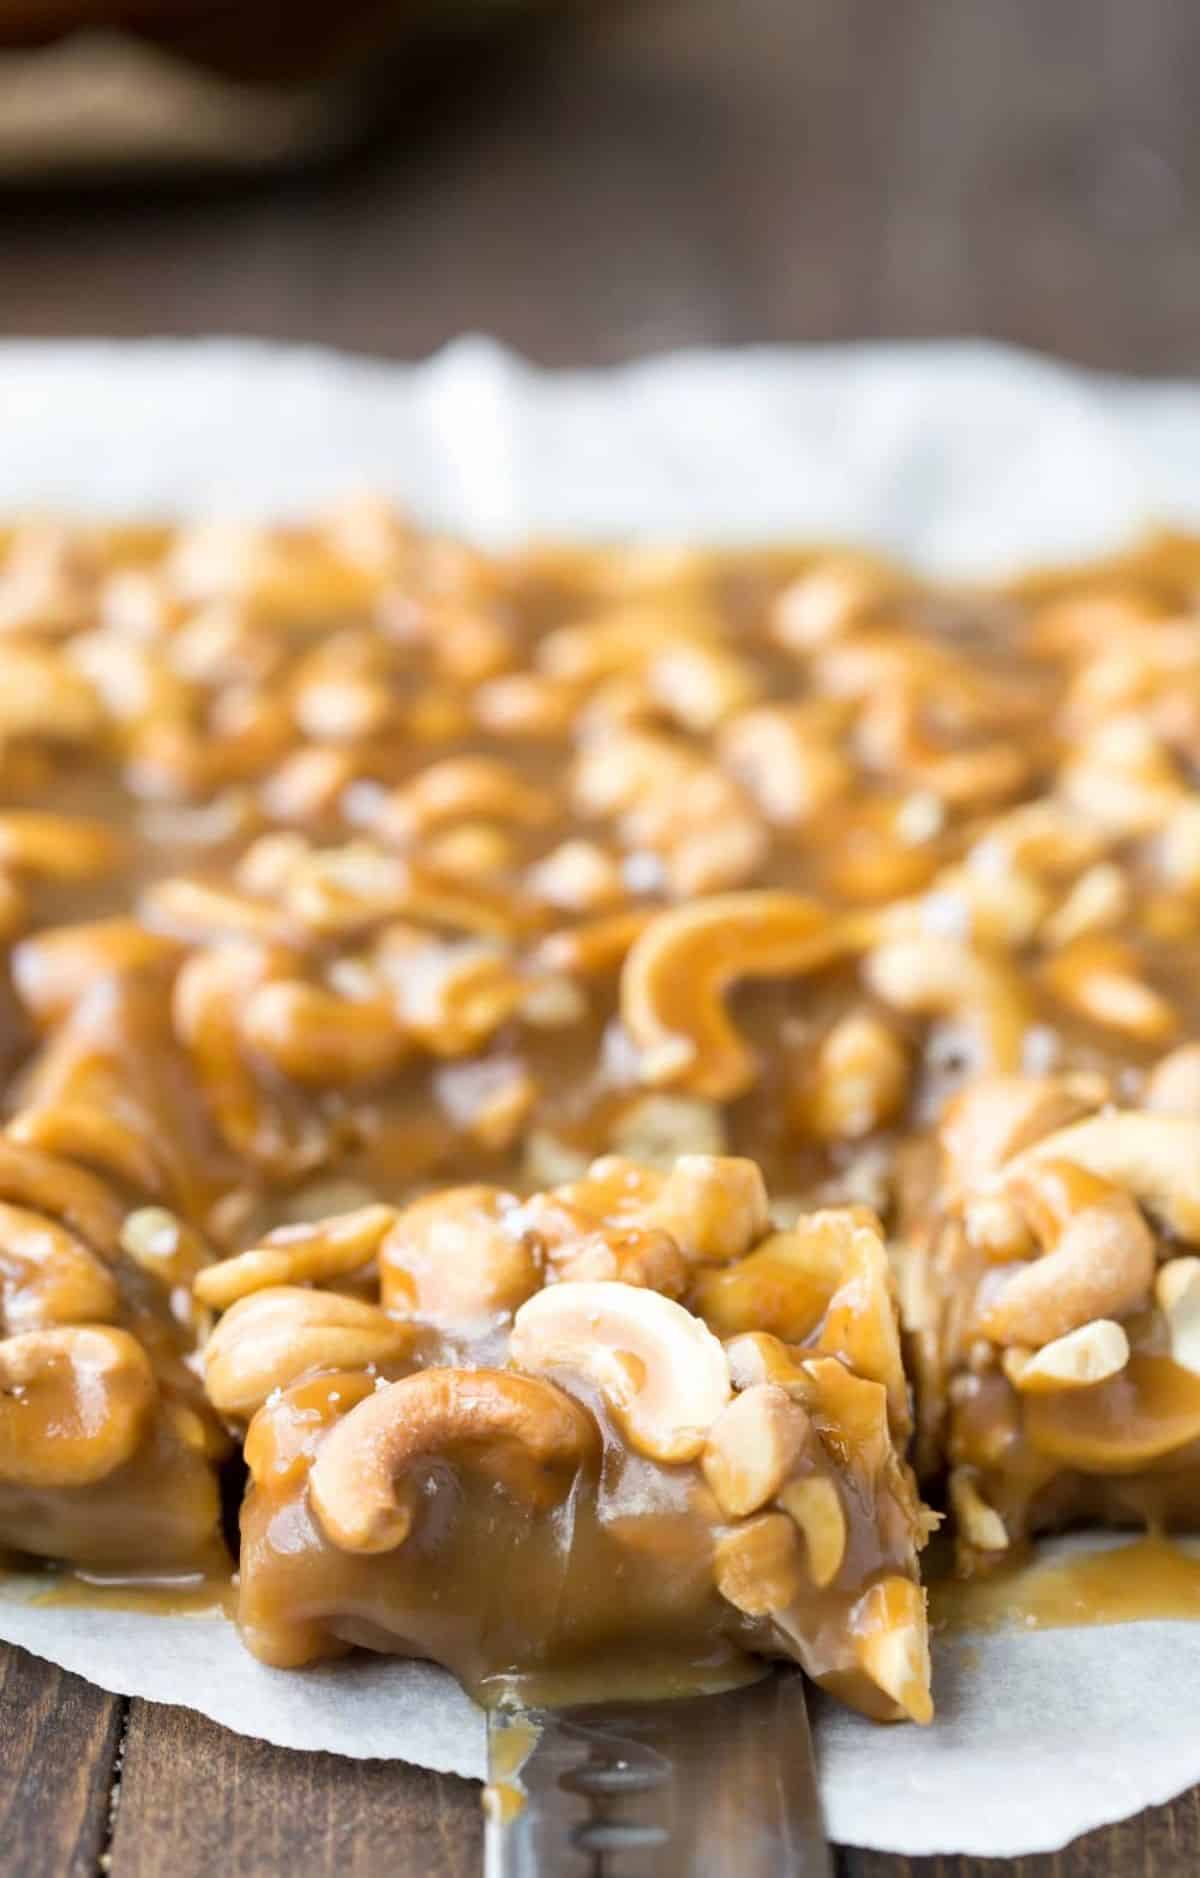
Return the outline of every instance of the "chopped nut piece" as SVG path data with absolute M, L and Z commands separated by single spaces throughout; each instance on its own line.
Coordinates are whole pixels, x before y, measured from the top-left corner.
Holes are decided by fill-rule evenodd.
M 805 1538 L 809 1574 L 815 1587 L 822 1588 L 832 1583 L 842 1566 L 847 1544 L 847 1522 L 836 1483 L 828 1477 L 816 1474 L 799 1476 L 785 1483 L 777 1495 L 780 1504 L 794 1521 Z
M 1200 1259 L 1192 1257 L 1171 1259 L 1159 1269 L 1155 1287 L 1157 1301 L 1166 1319 L 1171 1357 L 1174 1362 L 1200 1376 Z
M 1130 1349 L 1128 1338 L 1121 1325 L 1106 1319 L 1097 1319 L 1044 1345 L 1034 1354 L 1022 1355 L 1012 1349 L 1005 1354 L 1004 1369 L 1013 1385 L 1022 1393 L 1052 1393 L 1056 1391 L 1090 1387 L 1119 1373 L 1129 1361 Z
M 861 1600 L 857 1614 L 860 1662 L 881 1690 L 894 1701 L 901 1712 L 922 1725 L 932 1720 L 933 1711 L 930 1690 L 931 1675 L 924 1593 L 908 1580 L 894 1577 L 879 1582 Z
M 750 1386 L 732 1400 L 714 1422 L 701 1455 L 701 1467 L 724 1515 L 737 1519 L 755 1512 L 778 1494 L 811 1439 L 811 1426 L 804 1408 L 777 1385 L 765 1383 Z
M 803 1594 L 804 1582 L 803 1556 L 796 1528 L 786 1515 L 768 1512 L 746 1522 L 718 1542 L 714 1560 L 716 1585 L 722 1596 L 748 1616 L 761 1618 L 785 1609 Z
M 1002 1518 L 982 1497 L 970 1476 L 961 1468 L 951 1472 L 949 1489 L 951 1503 L 959 1530 L 969 1545 L 984 1553 L 1002 1553 L 1009 1548 L 1009 1537 Z

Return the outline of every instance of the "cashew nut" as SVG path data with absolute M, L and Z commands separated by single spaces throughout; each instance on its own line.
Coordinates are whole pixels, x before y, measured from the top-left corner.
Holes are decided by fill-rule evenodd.
M 330 1426 L 375 1392 L 377 1378 L 366 1370 L 330 1371 L 308 1378 L 273 1393 L 251 1419 L 245 1437 L 242 1455 L 254 1487 L 284 1495 L 304 1486 L 311 1463 Z
M 100 977 L 155 965 L 179 955 L 174 941 L 154 933 L 134 919 L 116 917 L 74 925 L 57 926 L 29 935 L 14 948 L 11 961 L 13 981 L 24 1006 L 39 1029 L 48 1030 L 61 1022 Z
M 854 781 L 854 768 L 837 743 L 838 723 L 825 706 L 802 705 L 789 707 L 771 706 L 746 712 L 725 725 L 718 746 L 722 760 L 755 799 L 770 822 L 793 827 L 812 819 L 849 791 Z
M 848 1621 L 859 1663 L 879 1689 L 896 1704 L 899 1711 L 921 1725 L 932 1721 L 931 1675 L 925 1595 L 920 1586 L 905 1578 L 891 1576 L 878 1581 L 858 1601 Z
M 749 1256 L 730 1266 L 696 1273 L 694 1305 L 718 1335 L 729 1338 L 748 1331 L 766 1332 L 790 1344 L 806 1344 L 813 1354 L 831 1353 L 845 1360 L 858 1375 L 883 1383 L 898 1427 L 907 1426 L 909 1411 L 887 1253 L 876 1221 L 860 1209 L 831 1209 L 801 1218 L 793 1228 L 767 1237 Z
M 732 1392 L 724 1349 L 703 1322 L 674 1301 L 649 1290 L 608 1282 L 557 1285 L 532 1296 L 515 1315 L 510 1345 L 511 1360 L 524 1370 L 572 1372 L 594 1383 L 637 1452 L 667 1463 L 694 1460 L 702 1451 L 710 1428 Z
M 110 1262 L 119 1255 L 124 1211 L 104 1183 L 94 1175 L 68 1161 L 0 1135 L 0 1199 L 58 1221 Z
M 0 865 L 52 880 L 72 881 L 93 879 L 113 869 L 121 857 L 124 844 L 118 832 L 104 822 L 49 812 L 8 810 L 0 813 Z
M 395 1210 L 388 1206 L 374 1204 L 315 1222 L 281 1226 L 268 1234 L 261 1245 L 205 1269 L 197 1274 L 193 1288 L 198 1299 L 210 1308 L 224 1311 L 241 1298 L 270 1287 L 322 1284 L 360 1270 L 372 1258 L 396 1218 Z
M 284 979 L 262 985 L 251 993 L 239 1019 L 243 1040 L 290 1080 L 321 1089 L 377 1081 L 395 1071 L 411 1049 L 388 1000 L 381 995 L 359 999 L 340 996 L 322 986 L 297 979 Z
M 610 1226 L 593 1230 L 563 1244 L 552 1253 L 555 1278 L 561 1282 L 617 1281 L 629 1285 L 645 1287 L 671 1298 L 680 1299 L 688 1288 L 689 1266 L 671 1235 L 653 1228 Z
M 267 1104 L 247 1060 L 241 1033 L 241 1018 L 247 1003 L 261 987 L 275 979 L 295 976 L 296 957 L 281 948 L 242 938 L 191 954 L 180 972 L 173 991 L 173 1012 L 176 1031 L 191 1053 L 199 1079 L 222 1137 L 234 1150 L 252 1159 L 271 1159 L 282 1150 Z
M 689 1153 L 679 1156 L 658 1193 L 641 1216 L 646 1224 L 657 1226 L 669 1233 L 686 1257 L 694 1262 L 721 1264 L 741 1257 L 771 1229 L 765 1184 L 756 1162 L 740 1157 Z
M 1047 961 L 1041 973 L 1051 993 L 1070 1010 L 1094 1024 L 1127 1035 L 1142 1043 L 1161 1045 L 1170 1041 L 1179 1028 L 1179 1017 L 1169 1002 L 1146 981 L 1135 949 L 1108 935 L 1079 939 Z
M 801 1118 L 820 1141 L 858 1140 L 896 1118 L 905 1103 L 910 1081 L 909 1054 L 894 1028 L 870 1010 L 852 1011 L 835 1023 L 823 1038 L 801 1106 Z
M 249 1418 L 276 1389 L 287 1387 L 305 1375 L 321 1370 L 358 1369 L 404 1362 L 413 1350 L 415 1335 L 412 1325 L 395 1321 L 371 1303 L 337 1294 L 278 1286 L 243 1298 L 232 1305 L 214 1330 L 204 1350 L 205 1389 L 211 1403 L 222 1414 L 238 1418 Z
M 1008 1549 L 1010 1542 L 1008 1533 L 1002 1517 L 981 1495 L 970 1471 L 964 1468 L 952 1468 L 949 1477 L 949 1500 L 959 1534 L 975 1550 L 990 1553 L 1002 1553 Z
M 835 923 L 819 903 L 794 893 L 765 890 L 714 896 L 661 913 L 634 944 L 621 976 L 621 1015 L 641 1054 L 640 1075 L 645 1083 L 668 1083 L 719 1102 L 741 1093 L 754 1082 L 757 1071 L 753 1055 L 739 1037 L 724 1008 L 722 998 L 729 985 L 744 977 L 783 978 L 820 969 L 848 951 L 851 941 L 848 926 Z
M 0 1202 L 0 1325 L 6 1333 L 33 1331 L 59 1325 L 110 1322 L 118 1313 L 118 1292 L 111 1274 L 81 1240 L 65 1228 L 35 1212 Z
M 476 1051 L 519 1010 L 528 988 L 509 955 L 494 944 L 480 942 L 432 943 L 423 938 L 413 945 L 397 944 L 391 964 L 392 985 L 397 1018 L 412 1039 L 436 1056 L 453 1057 Z
M 1072 1163 L 1129 1190 L 1161 1225 L 1186 1243 L 1200 1245 L 1200 1117 L 1137 1111 L 1099 1114 L 1042 1139 L 1009 1164 L 1005 1177 L 1015 1176 L 1034 1163 L 1049 1159 Z
M 742 1392 L 756 1385 L 768 1383 L 782 1387 L 791 1395 L 802 1401 L 807 1399 L 811 1388 L 810 1381 L 796 1353 L 778 1337 L 765 1332 L 748 1331 L 731 1336 L 724 1345 L 734 1388 Z
M 1200 1257 L 1183 1257 L 1167 1261 L 1159 1270 L 1154 1284 L 1156 1299 L 1166 1321 L 1171 1357 L 1178 1365 L 1200 1376 Z
M 1044 936 L 1055 948 L 1062 948 L 1115 926 L 1127 917 L 1133 900 L 1132 884 L 1128 873 L 1113 862 L 1099 862 L 1089 868 L 1077 878 L 1058 907 L 1045 923 Z
M 0 1481 L 37 1488 L 86 1486 L 104 1478 L 132 1457 L 149 1426 L 157 1399 L 157 1389 L 148 1356 L 133 1336 L 118 1328 L 70 1326 L 25 1332 L 0 1342 Z
M 1030 1396 L 1024 1400 L 1023 1427 L 1025 1436 L 1038 1455 L 1089 1473 L 1128 1475 L 1143 1469 L 1200 1441 L 1200 1388 L 1195 1377 L 1170 1358 L 1135 1351 L 1118 1376 L 1086 1390 L 1071 1390 Z
M 750 1617 L 767 1617 L 792 1605 L 805 1589 L 802 1551 L 796 1527 L 785 1513 L 765 1513 L 752 1518 L 721 1538 L 714 1549 L 714 1574 L 717 1590 L 734 1607 Z
M 997 1297 L 986 1298 L 974 1321 L 977 1333 L 995 1343 L 1040 1346 L 1063 1337 L 1098 1318 L 1126 1316 L 1148 1297 L 1155 1267 L 1155 1241 L 1136 1204 L 1124 1190 L 1066 1159 L 1028 1161 L 1023 1157 L 1004 1172 L 1006 1188 L 1024 1212 L 1035 1235 L 1046 1248 L 1044 1255 L 1004 1277 Z
M 799 1475 L 786 1482 L 778 1492 L 777 1501 L 793 1520 L 805 1540 L 809 1575 L 818 1590 L 832 1583 L 842 1565 L 848 1541 L 848 1526 L 840 1492 L 835 1481 L 824 1474 Z
M 609 1127 L 609 1144 L 615 1153 L 652 1169 L 669 1172 L 681 1156 L 694 1154 L 723 1155 L 727 1140 L 725 1120 L 717 1103 L 690 1096 L 660 1092 L 636 1096 Z
M 1147 1078 L 1143 1098 L 1144 1107 L 1154 1112 L 1189 1116 L 1200 1119 L 1200 1043 L 1190 1043 L 1173 1050 L 1158 1062 Z
M 746 1389 L 723 1408 L 710 1430 L 700 1458 L 701 1468 L 724 1516 L 733 1520 L 754 1513 L 778 1495 L 813 1436 L 810 1421 L 802 1405 L 778 1385 L 763 1382 Z
M 1121 1325 L 1109 1319 L 1094 1320 L 1046 1344 L 1034 1354 L 1011 1348 L 1004 1353 L 1003 1368 L 1010 1382 L 1021 1394 L 1038 1394 L 1090 1387 L 1120 1373 L 1129 1361 L 1130 1348 L 1127 1334 Z
M 542 826 L 553 817 L 553 805 L 544 792 L 527 783 L 509 763 L 482 754 L 446 758 L 428 766 L 387 799 L 377 826 L 386 839 L 400 843 L 420 839 L 445 824 L 476 817 L 534 827 Z
M 324 1532 L 337 1547 L 349 1552 L 380 1553 L 404 1544 L 412 1527 L 420 1495 L 418 1485 L 404 1476 L 419 1463 L 442 1457 L 473 1467 L 539 1512 L 565 1500 L 579 1471 L 599 1458 L 599 1433 L 587 1410 L 562 1390 L 545 1380 L 492 1369 L 429 1369 L 377 1391 L 341 1420 L 322 1444 L 309 1476 L 309 1500 Z
M 583 982 L 606 978 L 621 967 L 637 941 L 659 915 L 650 907 L 638 907 L 587 920 L 576 926 L 551 933 L 541 943 L 534 955 L 534 961 L 549 971 Z
M 993 1076 L 974 1081 L 953 1098 L 943 1115 L 939 1137 L 950 1198 L 959 1200 L 976 1194 L 987 1178 L 1026 1147 L 1084 1115 L 1089 1105 L 1064 1081 L 1047 1078 Z
M 1011 964 L 999 955 L 988 955 L 949 938 L 927 935 L 920 938 L 891 940 L 876 948 L 864 962 L 864 975 L 873 992 L 893 1008 L 918 1015 L 951 1017 L 959 1021 L 976 1042 L 982 1071 L 1014 1071 L 1020 1067 L 1025 1036 L 1033 1016 L 1021 978 Z
M 396 1216 L 379 1252 L 382 1300 L 387 1308 L 414 1313 L 422 1319 L 450 1327 L 476 1323 L 516 1309 L 542 1284 L 541 1262 L 536 1238 L 515 1195 L 488 1186 L 466 1186 L 431 1194 L 409 1205 Z

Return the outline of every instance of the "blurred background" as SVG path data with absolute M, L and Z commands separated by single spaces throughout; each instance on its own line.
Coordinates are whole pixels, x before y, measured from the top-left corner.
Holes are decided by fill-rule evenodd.
M 0 333 L 10 335 L 250 333 L 414 358 L 463 330 L 488 330 L 545 363 L 598 363 L 684 344 L 987 334 L 1096 365 L 1144 373 L 1200 370 L 1200 129 L 1200 9 L 1194 0 L 564 0 L 336 0 L 321 7 L 295 0 L 0 0 Z M 77 37 L 78 25 L 106 27 L 119 11 L 125 34 Z

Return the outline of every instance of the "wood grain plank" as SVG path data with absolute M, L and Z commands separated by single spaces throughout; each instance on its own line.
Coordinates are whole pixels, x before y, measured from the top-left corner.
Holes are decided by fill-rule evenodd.
M 1200 368 L 1200 142 L 1192 130 L 1200 66 L 1200 9 L 1183 0 L 887 0 L 631 0 L 452 73 L 365 153 L 316 175 L 273 184 L 7 198 L 0 261 L 0 332 L 251 332 L 412 357 L 467 329 L 486 329 L 546 362 L 602 362 L 644 350 L 712 341 L 817 340 L 983 333 L 1128 371 Z
M 108 1830 L 108 1796 L 121 1733 L 123 1701 L 16 1647 L 0 1644 L 0 1868 L 7 1878 L 95 1878 Z
M 332 1755 L 291 1753 L 229 1732 L 191 1711 L 132 1702 L 112 1844 L 112 1878 L 326 1878 L 473 1878 L 481 1869 L 482 1826 L 477 1785 L 397 1763 L 343 1759 Z

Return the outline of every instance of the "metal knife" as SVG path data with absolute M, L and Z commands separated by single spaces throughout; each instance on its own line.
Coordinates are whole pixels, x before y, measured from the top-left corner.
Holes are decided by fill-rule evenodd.
M 498 1710 L 489 1715 L 489 1783 L 485 1793 L 485 1878 L 759 1878 L 831 1878 L 832 1868 L 822 1825 L 802 1675 L 788 1668 L 724 1694 L 652 1703 L 599 1704 L 573 1708 Z

